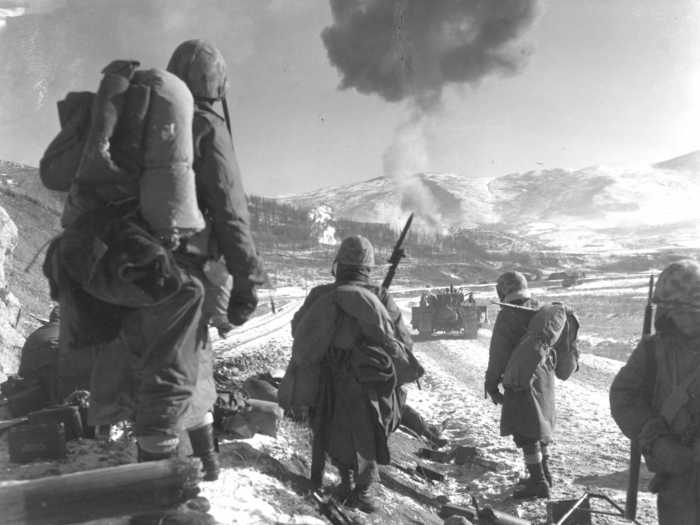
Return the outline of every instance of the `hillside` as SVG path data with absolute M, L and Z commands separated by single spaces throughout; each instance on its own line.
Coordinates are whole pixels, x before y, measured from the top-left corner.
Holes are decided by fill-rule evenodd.
M 42 184 L 35 168 L 0 160 L 0 204 L 8 213 L 18 226 L 19 232 L 18 244 L 14 252 L 12 264 L 8 274 L 10 288 L 20 301 L 25 314 L 32 314 L 45 318 L 51 308 L 48 295 L 48 286 L 42 271 L 45 248 L 50 239 L 60 231 L 61 195 L 46 189 Z M 28 316 L 24 315 L 21 320 L 24 326 L 35 324 L 35 320 Z
M 301 274 L 307 284 L 326 279 L 337 242 L 348 234 L 363 233 L 375 243 L 378 265 L 388 258 L 400 228 L 411 210 L 417 217 L 405 245 L 409 257 L 403 262 L 398 282 L 443 285 L 453 282 L 490 282 L 505 268 L 517 268 L 535 276 L 570 267 L 623 271 L 646 270 L 657 262 L 696 252 L 700 245 L 700 208 L 694 204 L 699 191 L 700 151 L 683 156 L 638 169 L 594 167 L 577 170 L 552 169 L 504 175 L 489 181 L 466 179 L 453 174 L 419 174 L 398 183 L 385 177 L 278 199 L 249 195 L 252 231 L 274 286 L 296 285 Z M 43 188 L 35 168 L 0 160 L 0 203 L 20 227 L 20 237 L 9 278 L 12 287 L 28 313 L 45 317 L 48 307 L 48 289 L 41 271 L 44 244 L 58 232 L 63 195 Z
M 425 173 L 399 180 L 382 177 L 348 185 L 326 188 L 299 195 L 280 197 L 281 202 L 291 203 L 301 208 L 310 208 L 323 204 L 330 206 L 338 217 L 359 221 L 399 224 L 409 212 L 414 211 L 423 227 L 443 232 L 451 227 L 467 228 L 482 224 L 493 222 L 496 218 L 492 211 L 487 186 L 483 180 L 472 180 L 453 174 L 435 174 Z
M 420 174 L 403 181 L 381 177 L 358 183 L 322 189 L 294 196 L 280 197 L 280 201 L 300 207 L 329 205 L 337 217 L 395 224 L 411 210 L 417 213 L 419 226 L 440 232 L 466 228 L 492 229 L 542 243 L 552 250 L 594 253 L 614 251 L 649 251 L 700 247 L 698 224 L 700 209 L 695 204 L 695 196 L 700 194 L 700 151 L 643 167 L 589 167 L 577 170 L 551 169 L 507 174 L 488 181 L 449 174 Z

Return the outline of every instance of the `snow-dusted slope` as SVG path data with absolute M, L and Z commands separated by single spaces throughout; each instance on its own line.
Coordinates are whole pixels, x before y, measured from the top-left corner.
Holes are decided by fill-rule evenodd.
M 598 166 L 577 170 L 553 169 L 508 174 L 490 180 L 469 178 L 453 174 L 419 174 L 400 180 L 381 177 L 358 183 L 322 189 L 299 195 L 282 197 L 283 201 L 304 207 L 326 204 L 332 208 L 336 216 L 362 221 L 396 223 L 410 211 L 416 211 L 418 222 L 442 230 L 486 225 L 548 243 L 554 248 L 577 251 L 600 251 L 648 250 L 671 247 L 700 247 L 700 207 L 696 204 L 700 191 L 700 151 L 659 163 L 640 167 Z
M 697 203 L 700 187 L 699 169 L 700 151 L 652 166 L 632 168 L 591 167 L 575 171 L 556 169 L 508 175 L 493 180 L 489 185 L 494 205 L 501 213 L 501 221 L 513 230 L 528 235 L 534 235 L 561 248 L 596 250 L 644 249 L 677 246 L 698 246 L 700 210 Z
M 330 205 L 337 217 L 370 222 L 401 223 L 409 211 L 415 211 L 419 221 L 425 225 L 434 226 L 440 225 L 446 228 L 452 226 L 470 227 L 495 221 L 485 180 L 479 179 L 469 179 L 453 174 L 439 174 L 429 173 L 416 175 L 398 180 L 382 177 L 343 186 L 324 188 L 309 193 L 279 198 L 281 200 L 303 207 L 314 207 L 321 204 Z

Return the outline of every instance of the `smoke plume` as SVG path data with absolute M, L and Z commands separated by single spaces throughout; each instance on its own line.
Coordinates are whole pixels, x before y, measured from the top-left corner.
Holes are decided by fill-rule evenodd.
M 354 88 L 361 93 L 378 95 L 389 102 L 409 101 L 409 116 L 395 130 L 393 141 L 383 155 L 384 174 L 394 180 L 401 195 L 402 209 L 416 212 L 424 227 L 441 231 L 442 205 L 416 174 L 430 171 L 430 157 L 428 135 L 440 113 L 443 88 L 450 84 L 477 84 L 489 74 L 513 75 L 523 66 L 530 53 L 528 48 L 516 41 L 535 19 L 538 0 L 330 0 L 334 24 L 325 29 L 321 35 L 331 61 L 341 74 L 340 89 Z
M 537 0 L 330 0 L 334 24 L 323 31 L 322 38 L 331 61 L 341 73 L 341 89 L 354 88 L 364 94 L 377 94 L 391 102 L 411 98 L 420 106 L 427 109 L 439 102 L 443 88 L 450 83 L 477 83 L 485 76 L 492 73 L 509 74 L 517 72 L 529 54 L 526 48 L 516 45 L 516 40 L 535 18 Z
M 6 19 L 0 29 L 0 157 L 35 164 L 43 149 L 59 129 L 55 103 L 69 91 L 96 90 L 101 69 L 115 58 L 131 58 L 139 60 L 144 67 L 165 67 L 171 53 L 181 41 L 193 38 L 207 38 L 221 49 L 230 67 L 246 59 L 252 52 L 256 35 L 252 19 L 269 8 L 269 1 L 235 2 L 228 0 L 118 0 L 43 0 L 32 2 L 24 15 Z

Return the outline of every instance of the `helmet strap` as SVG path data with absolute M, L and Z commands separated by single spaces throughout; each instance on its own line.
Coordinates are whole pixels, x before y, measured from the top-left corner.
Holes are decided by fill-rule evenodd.
M 231 122 L 228 106 L 226 97 L 224 95 L 221 99 L 222 106 L 226 125 L 227 128 L 230 136 L 232 137 Z

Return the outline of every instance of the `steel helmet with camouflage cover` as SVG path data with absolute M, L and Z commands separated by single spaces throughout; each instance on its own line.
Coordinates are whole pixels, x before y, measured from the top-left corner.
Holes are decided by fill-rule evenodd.
M 498 279 L 496 284 L 496 288 L 499 299 L 503 302 L 507 302 L 519 299 L 529 299 L 531 295 L 527 284 L 527 280 L 522 273 L 515 271 L 510 271 L 502 274 Z
M 368 239 L 360 235 L 352 235 L 343 240 L 339 248 L 334 262 L 348 266 L 368 267 L 372 267 L 375 263 L 373 246 Z
M 700 265 L 695 261 L 688 259 L 675 262 L 666 267 L 660 275 L 653 296 L 653 302 L 657 304 L 656 318 L 655 324 L 658 332 L 673 326 L 688 336 L 694 337 L 700 335 Z M 670 326 L 668 320 L 674 321 Z
M 700 309 L 700 265 L 695 261 L 688 259 L 675 262 L 671 264 L 663 270 L 659 277 L 653 296 L 653 302 L 663 307 L 674 308 Z
M 218 100 L 224 98 L 226 86 L 226 65 L 222 53 L 212 44 L 204 40 L 195 39 L 183 42 L 178 46 L 171 57 L 166 70 L 173 73 L 186 83 L 195 99 Z

